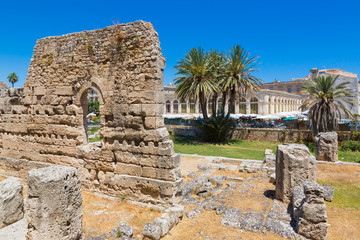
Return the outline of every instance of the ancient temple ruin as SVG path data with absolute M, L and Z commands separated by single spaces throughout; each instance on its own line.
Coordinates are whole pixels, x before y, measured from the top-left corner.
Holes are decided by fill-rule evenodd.
M 169 205 L 175 203 L 182 179 L 179 167 L 181 157 L 173 152 L 173 144 L 165 127 L 162 116 L 164 108 L 163 79 L 163 70 L 166 64 L 161 52 L 158 36 L 151 23 L 139 21 L 132 23 L 117 25 L 98 30 L 86 31 L 41 39 L 37 41 L 31 61 L 24 89 L 1 89 L 0 112 L 0 173 L 25 178 L 29 170 L 54 164 L 76 167 L 84 186 L 109 195 L 120 196 L 132 201 Z M 101 144 L 88 144 L 86 126 L 87 103 L 86 94 L 90 88 L 98 92 L 100 105 Z

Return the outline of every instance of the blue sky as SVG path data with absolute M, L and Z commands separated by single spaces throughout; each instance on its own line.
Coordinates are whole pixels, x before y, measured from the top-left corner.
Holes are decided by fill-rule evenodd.
M 21 80 L 14 86 L 19 87 L 23 86 L 36 40 L 43 37 L 101 28 L 111 25 L 116 19 L 121 23 L 143 20 L 151 22 L 159 34 L 162 50 L 168 64 L 164 73 L 164 83 L 167 84 L 173 81 L 176 72 L 173 68 L 177 61 L 191 48 L 200 46 L 207 50 L 211 48 L 225 51 L 235 44 L 239 44 L 251 52 L 251 56 L 260 56 L 260 71 L 255 75 L 268 83 L 276 79 L 287 81 L 295 77 L 302 77 L 309 73 L 309 68 L 338 68 L 355 73 L 360 75 L 360 1 L 352 0 L 335 1 L 331 0 L 325 1 L 290 0 L 284 1 L 269 0 L 247 1 L 186 1 L 88 1 L 1 1 L 0 6 L 0 81 L 6 81 L 9 73 L 16 72 Z

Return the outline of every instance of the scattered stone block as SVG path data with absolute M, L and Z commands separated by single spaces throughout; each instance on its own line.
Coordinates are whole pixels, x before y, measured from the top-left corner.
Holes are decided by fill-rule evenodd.
M 239 228 L 244 229 L 255 232 L 260 232 L 261 228 L 262 228 L 262 224 L 264 220 L 263 214 L 258 212 L 247 212 L 249 213 L 244 213 L 241 217 L 239 223 Z
M 274 154 L 267 154 L 269 155 L 265 155 L 263 162 L 263 164 L 267 166 L 268 167 L 275 167 L 276 161 L 276 155 Z
M 297 226 L 297 233 L 309 239 L 319 240 L 323 240 L 327 239 L 327 230 L 328 226 L 327 221 L 326 206 L 324 202 L 324 198 L 323 187 L 315 182 L 310 181 L 306 181 L 303 186 L 305 197 L 305 201 L 301 207 L 299 216 L 296 220 Z
M 21 181 L 15 178 L 8 178 L 0 182 L 0 229 L 7 226 L 20 220 L 24 217 L 24 210 L 23 191 L 23 187 Z
M 210 177 L 209 180 L 212 183 L 218 187 L 222 187 L 224 183 L 225 177 L 225 176 L 218 175 L 214 175 Z
M 293 188 L 297 185 L 302 185 L 306 180 L 312 181 L 316 180 L 316 161 L 314 156 L 312 156 L 308 149 L 305 145 L 301 144 L 284 144 L 278 146 L 276 157 L 276 199 L 280 200 L 284 202 L 291 202 Z
M 168 209 L 166 211 L 161 217 L 154 220 L 150 223 L 146 224 L 142 232 L 146 240 L 147 239 L 157 240 L 159 239 L 169 232 L 182 218 L 184 213 L 184 207 L 180 205 L 175 205 L 175 206 Z
M 324 196 L 324 200 L 330 202 L 332 202 L 334 193 L 334 186 L 324 185 L 323 184 Z
M 75 168 L 60 166 L 52 166 L 46 168 L 36 169 L 29 171 L 28 178 L 28 190 L 26 206 L 26 215 L 28 222 L 28 231 L 26 236 L 28 240 L 47 239 L 54 239 L 55 236 L 61 236 L 61 239 L 68 240 L 80 239 L 82 232 L 82 207 L 81 184 Z
M 221 220 L 221 224 L 225 226 L 236 227 L 236 228 L 239 227 L 239 223 L 242 212 L 243 211 L 232 208 L 230 208 L 226 210 Z
M 128 226 L 129 225 L 123 224 L 118 227 L 118 231 L 120 231 L 123 235 L 124 236 L 128 238 L 131 238 L 133 235 L 133 228 Z
M 321 132 L 315 137 L 316 149 L 316 159 L 324 161 L 334 162 L 338 161 L 338 136 L 336 132 Z

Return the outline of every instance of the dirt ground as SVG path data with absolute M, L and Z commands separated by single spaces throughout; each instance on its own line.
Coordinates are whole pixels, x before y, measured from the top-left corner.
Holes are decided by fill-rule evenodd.
M 83 219 L 84 233 L 88 236 L 99 236 L 114 229 L 118 226 L 125 223 L 134 228 L 134 236 L 137 240 L 142 238 L 141 231 L 145 224 L 160 216 L 163 212 L 150 208 L 142 207 L 121 201 L 122 199 L 111 198 L 87 191 L 83 191 Z M 182 221 L 175 227 L 163 238 L 164 240 L 211 239 L 284 239 L 271 233 L 254 233 L 239 229 L 228 227 L 221 225 L 221 215 L 217 215 L 214 211 L 204 210 L 202 214 L 194 218 L 188 218 L 184 216 Z M 360 211 L 353 209 L 347 209 L 331 202 L 326 202 L 329 227 L 329 239 L 360 239 Z M 351 184 L 360 188 L 360 165 L 339 165 L 319 164 L 317 167 L 317 177 L 319 182 L 334 181 Z M 240 206 L 244 209 L 254 210 L 268 212 L 271 207 L 270 203 L 263 205 L 239 195 L 232 195 L 228 200 L 232 206 Z M 185 176 L 192 172 L 197 171 L 197 164 L 205 164 L 209 161 L 205 157 L 187 156 L 183 156 L 181 164 L 182 174 Z M 267 190 L 275 190 L 274 184 L 259 182 L 253 192 L 249 193 L 251 195 L 262 193 Z M 230 171 L 216 172 L 212 173 L 236 177 L 241 177 L 245 179 L 252 174 Z M 191 211 L 190 206 L 185 206 L 185 211 Z M 6 177 L 0 176 L 0 182 Z M 186 177 L 184 181 L 190 181 Z M 24 197 L 26 194 L 26 186 L 25 188 Z M 26 181 L 23 181 L 24 185 L 26 185 Z

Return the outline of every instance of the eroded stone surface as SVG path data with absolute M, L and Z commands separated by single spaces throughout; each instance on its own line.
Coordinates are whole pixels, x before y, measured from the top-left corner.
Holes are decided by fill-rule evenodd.
M 305 181 L 309 180 L 311 181 L 316 180 L 316 166 L 315 157 L 311 155 L 311 154 L 306 146 L 302 144 L 284 144 L 278 146 L 276 157 L 276 199 L 280 200 L 284 202 L 291 202 L 293 188 L 297 185 L 302 185 Z
M 305 181 L 303 186 L 305 197 L 305 201 L 300 208 L 299 216 L 296 220 L 297 224 L 297 232 L 301 235 L 309 239 L 320 240 L 327 239 L 327 231 L 328 227 L 327 220 L 326 207 L 324 199 L 323 187 L 315 182 L 311 181 Z
M 20 180 L 15 178 L 8 178 L 0 182 L 0 229 L 20 220 L 24 217 L 24 209 L 23 192 L 23 188 L 22 184 Z
M 82 207 L 81 184 L 75 168 L 60 166 L 53 166 L 45 168 L 30 170 L 28 178 L 28 189 L 26 207 L 26 216 L 28 223 L 28 231 L 26 236 L 28 240 L 47 239 L 52 239 L 56 236 L 61 236 L 61 239 L 68 240 L 73 240 L 80 239 L 82 232 Z
M 334 162 L 338 161 L 338 136 L 336 132 L 322 132 L 317 135 L 315 139 L 316 147 L 316 159 L 324 161 Z

